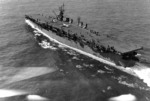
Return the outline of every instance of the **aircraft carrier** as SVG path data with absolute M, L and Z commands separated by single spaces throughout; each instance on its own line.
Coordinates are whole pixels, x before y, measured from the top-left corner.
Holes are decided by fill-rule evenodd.
M 58 43 L 66 47 L 70 48 L 83 54 L 89 55 L 91 57 L 97 59 L 101 59 L 101 62 L 106 63 L 106 60 L 109 65 L 117 66 L 130 67 L 136 66 L 135 65 L 140 62 L 140 55 L 138 51 L 143 49 L 143 47 L 139 46 L 139 47 L 132 45 L 127 45 L 113 41 L 108 42 L 110 41 L 108 40 L 113 40 L 107 35 L 105 35 L 97 31 L 88 28 L 88 24 L 84 24 L 81 20 L 79 16 L 76 22 L 73 21 L 73 19 L 64 16 L 65 11 L 64 7 L 64 3 L 63 5 L 59 7 L 59 12 L 57 15 L 54 11 L 55 16 L 46 16 L 42 14 L 39 14 L 25 15 L 25 21 L 34 31 L 34 35 L 39 44 L 40 45 L 44 48 L 48 48 L 49 47 L 53 48 L 58 47 Z M 56 44 L 51 45 L 53 41 Z

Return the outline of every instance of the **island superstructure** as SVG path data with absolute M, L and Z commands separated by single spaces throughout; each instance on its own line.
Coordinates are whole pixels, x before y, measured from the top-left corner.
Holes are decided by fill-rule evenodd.
M 74 49 L 78 49 L 82 51 L 86 52 L 95 56 L 114 63 L 117 65 L 125 67 L 131 67 L 135 65 L 136 65 L 136 63 L 140 61 L 139 55 L 140 56 L 137 51 L 143 49 L 143 47 L 131 46 L 124 44 L 118 43 L 114 41 L 110 41 L 109 43 L 109 40 L 113 40 L 108 36 L 100 33 L 99 32 L 88 28 L 88 24 L 83 24 L 83 23 L 80 18 L 80 16 L 77 20 L 77 23 L 74 22 L 73 19 L 64 16 L 65 11 L 64 6 L 63 4 L 60 8 L 59 6 L 59 14 L 55 14 L 55 16 L 45 16 L 42 14 L 25 15 L 25 19 L 26 23 L 32 27 L 35 33 L 35 37 L 40 45 L 45 48 L 51 45 L 50 41 L 52 40 L 56 40 L 58 42 L 73 48 Z

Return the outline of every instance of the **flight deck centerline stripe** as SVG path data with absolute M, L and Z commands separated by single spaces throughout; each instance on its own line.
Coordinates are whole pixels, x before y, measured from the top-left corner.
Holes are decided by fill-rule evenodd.
M 124 68 L 125 67 L 119 66 L 118 66 L 114 63 L 107 60 L 101 58 L 93 55 L 91 54 L 78 49 L 67 45 L 60 42 L 55 39 L 52 38 L 46 34 L 41 30 L 32 22 L 31 21 L 26 19 L 25 22 L 29 25 L 34 29 L 35 29 L 47 37 L 51 40 L 60 44 L 74 50 L 80 53 L 88 56 L 96 60 L 106 64 L 114 67 L 129 74 L 137 77 L 139 76 L 134 72 L 130 70 L 132 69 L 129 70 Z

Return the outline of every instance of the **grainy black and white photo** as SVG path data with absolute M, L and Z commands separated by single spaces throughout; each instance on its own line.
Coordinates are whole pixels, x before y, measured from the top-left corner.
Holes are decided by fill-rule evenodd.
M 150 101 L 150 0 L 0 0 L 0 101 Z

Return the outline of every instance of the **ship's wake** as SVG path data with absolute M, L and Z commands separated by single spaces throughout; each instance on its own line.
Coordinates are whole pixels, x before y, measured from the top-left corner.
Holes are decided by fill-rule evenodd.
M 141 80 L 142 78 L 144 83 L 145 82 L 150 88 L 150 68 L 146 66 L 139 64 L 139 65 L 134 67 L 133 70 L 138 76 Z

